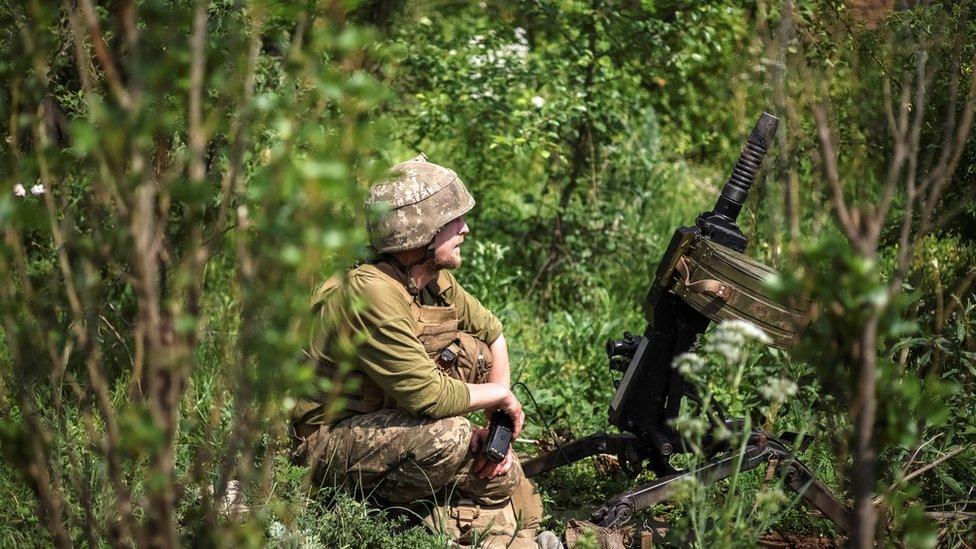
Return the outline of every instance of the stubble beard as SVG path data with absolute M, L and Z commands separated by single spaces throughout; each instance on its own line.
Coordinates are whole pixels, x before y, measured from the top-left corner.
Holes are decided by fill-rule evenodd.
M 446 269 L 449 270 L 457 269 L 461 266 L 462 260 L 459 255 L 456 256 L 452 254 L 451 256 L 443 260 L 434 258 L 432 262 L 432 267 L 438 271 Z
M 459 268 L 462 262 L 462 260 L 459 247 L 458 246 L 456 254 L 453 248 L 446 258 L 442 258 L 434 257 L 431 262 L 431 266 L 437 271 L 444 270 L 444 269 L 451 270 Z

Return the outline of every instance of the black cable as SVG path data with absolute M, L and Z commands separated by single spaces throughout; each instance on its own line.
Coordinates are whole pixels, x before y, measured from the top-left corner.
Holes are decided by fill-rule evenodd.
M 534 396 L 524 382 L 517 382 L 511 386 L 513 388 L 520 386 L 524 389 L 532 402 L 536 410 L 536 412 L 542 420 L 552 439 L 552 443 L 564 460 L 566 466 L 567 465 L 572 463 L 563 451 L 557 441 L 558 439 L 547 418 L 543 413 Z

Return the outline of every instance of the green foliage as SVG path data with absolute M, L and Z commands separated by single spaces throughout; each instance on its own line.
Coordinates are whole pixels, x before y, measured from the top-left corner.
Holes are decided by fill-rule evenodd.
M 791 34 L 779 45 L 785 2 L 593 2 L 578 0 L 466 3 L 173 2 L 79 3 L 8 2 L 0 10 L 0 116 L 5 126 L 0 189 L 0 332 L 0 490 L 0 546 L 32 544 L 45 527 L 54 544 L 166 542 L 300 546 L 439 546 L 445 542 L 341 494 L 309 496 L 302 470 L 288 463 L 287 416 L 297 396 L 314 389 L 313 370 L 298 357 L 307 340 L 308 295 L 322 280 L 363 256 L 362 203 L 365 189 L 390 164 L 422 151 L 460 174 L 478 200 L 458 279 L 502 319 L 529 424 L 519 450 L 528 454 L 606 427 L 606 408 L 614 390 L 601 343 L 645 325 L 640 305 L 671 232 L 710 207 L 757 112 L 774 109 L 784 122 L 770 161 L 738 222 L 751 238 L 749 254 L 783 268 L 774 285 L 784 296 L 804 293 L 820 306 L 800 348 L 790 353 L 744 345 L 742 326 L 713 331 L 678 367 L 713 402 L 757 428 L 798 431 L 818 437 L 803 458 L 827 484 L 847 497 L 858 336 L 877 315 L 877 493 L 885 494 L 893 543 L 928 547 L 972 535 L 963 522 L 936 531 L 924 511 L 964 511 L 976 478 L 976 357 L 974 139 L 961 143 L 958 166 L 932 216 L 960 213 L 921 235 L 898 285 L 900 225 L 910 200 L 899 191 L 872 256 L 844 237 L 826 178 L 812 106 L 827 105 L 835 132 L 844 197 L 868 216 L 883 198 L 893 149 L 885 103 L 898 107 L 901 74 L 930 74 L 918 139 L 918 174 L 937 164 L 954 129 L 932 113 L 962 113 L 973 68 L 976 30 L 972 1 L 896 10 L 875 29 L 867 28 L 847 1 L 792 1 Z M 688 485 L 676 506 L 655 508 L 675 523 L 670 543 L 752 547 L 768 529 L 834 534 L 757 471 L 714 486 Z M 541 479 L 553 529 L 635 482 L 605 463 L 584 462 Z M 221 500 L 231 478 L 241 479 L 251 511 L 239 522 L 221 515 Z M 702 410 L 687 408 L 677 426 L 694 440 L 711 419 Z M 959 447 L 953 458 L 906 482 L 904 477 Z M 193 41 L 202 12 L 206 16 L 202 42 Z
M 17 468 L 38 496 L 37 509 L 56 544 L 103 538 L 122 544 L 169 544 L 180 538 L 201 542 L 261 535 L 262 527 L 218 528 L 221 502 L 230 478 L 240 478 L 251 494 L 271 492 L 271 461 L 283 443 L 282 416 L 290 410 L 288 392 L 308 383 L 311 368 L 296 359 L 304 340 L 309 286 L 359 256 L 362 243 L 359 208 L 364 188 L 383 169 L 371 159 L 383 127 L 366 116 L 386 99 L 385 88 L 362 66 L 371 54 L 372 35 L 311 4 L 150 3 L 137 6 L 91 6 L 85 0 L 79 9 L 32 4 L 4 7 L 4 50 L 2 106 L 8 129 L 0 223 L 5 236 L 0 271 L 12 283 L 3 290 L 3 354 L 12 365 L 3 371 L 3 423 L 8 442 L 28 440 L 22 459 L 6 461 L 3 468 Z
M 763 344 L 768 338 L 754 326 L 739 320 L 722 324 L 706 335 L 697 351 L 679 356 L 673 366 L 700 389 L 701 404 L 687 404 L 671 425 L 692 444 L 695 452 L 686 458 L 683 467 L 696 467 L 709 457 L 705 436 L 709 425 L 717 427 L 721 442 L 727 442 L 731 448 L 730 455 L 739 460 L 743 460 L 750 428 L 760 428 L 774 434 L 790 430 L 810 437 L 809 421 L 796 421 L 789 412 L 791 407 L 805 412 L 811 404 L 801 395 L 796 399 L 799 389 L 792 374 L 780 363 L 763 361 Z M 680 509 L 673 518 L 677 526 L 668 533 L 672 543 L 693 540 L 696 547 L 754 546 L 768 529 L 799 503 L 799 496 L 787 490 L 779 476 L 771 476 L 761 466 L 758 471 L 733 474 L 727 484 L 704 485 L 695 478 L 683 479 L 676 489 L 675 501 Z M 729 431 L 716 412 L 719 408 L 732 417 L 746 416 L 739 432 Z

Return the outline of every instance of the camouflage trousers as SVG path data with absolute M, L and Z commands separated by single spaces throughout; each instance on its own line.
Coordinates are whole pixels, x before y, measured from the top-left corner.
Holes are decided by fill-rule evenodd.
M 408 503 L 420 500 L 468 499 L 482 505 L 496 505 L 506 502 L 523 478 L 521 466 L 517 462 L 507 474 L 490 480 L 481 479 L 469 472 L 475 456 L 468 450 L 473 427 L 465 417 L 453 417 L 436 420 L 416 417 L 403 410 L 385 409 L 352 417 L 332 425 L 323 425 L 300 440 L 295 457 L 313 468 L 313 479 L 321 485 L 344 488 L 355 493 L 378 497 L 392 504 Z

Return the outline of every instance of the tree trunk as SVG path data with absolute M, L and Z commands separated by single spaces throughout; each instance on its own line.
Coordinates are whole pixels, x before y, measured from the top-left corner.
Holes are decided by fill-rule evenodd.
M 857 369 L 857 383 L 855 399 L 853 403 L 855 421 L 853 482 L 855 523 L 851 538 L 851 546 L 858 548 L 870 548 L 874 546 L 875 530 L 877 519 L 876 512 L 873 502 L 875 463 L 876 459 L 873 435 L 873 431 L 876 415 L 876 389 L 878 313 L 876 311 L 868 320 L 855 347 L 854 365 Z

